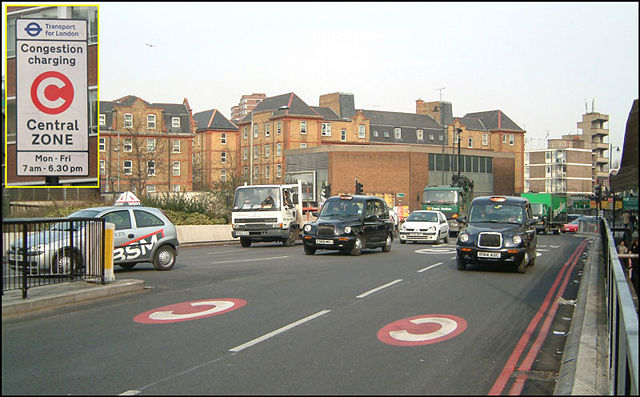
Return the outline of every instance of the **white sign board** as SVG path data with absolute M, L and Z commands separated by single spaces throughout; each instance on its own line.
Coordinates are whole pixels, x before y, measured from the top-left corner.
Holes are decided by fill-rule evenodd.
M 16 51 L 17 171 L 17 176 L 89 176 L 89 154 L 87 21 L 68 19 L 16 19 Z

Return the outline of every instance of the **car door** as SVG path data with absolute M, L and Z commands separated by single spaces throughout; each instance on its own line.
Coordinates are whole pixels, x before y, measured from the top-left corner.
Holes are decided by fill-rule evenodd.
M 131 214 L 128 208 L 110 210 L 101 216 L 107 222 L 113 223 L 115 225 L 114 238 L 114 262 L 121 262 L 127 260 L 128 256 L 131 256 L 131 247 L 129 247 L 132 243 L 131 241 L 134 237 L 132 230 Z
M 365 206 L 365 211 L 363 227 L 363 231 L 367 244 L 375 244 L 381 241 L 379 228 L 380 222 L 377 215 L 376 210 L 376 200 L 367 200 Z
M 536 227 L 533 221 L 533 216 L 530 204 L 525 204 L 525 223 L 526 233 L 528 240 L 529 255 L 536 255 L 537 239 Z
M 153 249 L 158 242 L 164 238 L 165 234 L 165 222 L 151 212 L 142 208 L 134 208 L 133 210 L 134 227 L 132 230 L 133 237 L 137 242 L 140 253 L 138 258 L 142 261 L 152 261 L 151 254 Z
M 446 217 L 443 213 L 439 213 L 438 215 L 439 219 L 440 229 L 440 234 L 446 236 L 449 231 L 449 227 Z

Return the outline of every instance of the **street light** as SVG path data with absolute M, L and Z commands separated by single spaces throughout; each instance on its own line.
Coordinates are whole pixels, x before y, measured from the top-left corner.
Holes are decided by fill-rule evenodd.
M 448 142 L 447 131 L 447 126 L 444 119 L 444 114 L 442 111 L 442 102 L 440 102 L 439 105 L 435 105 L 432 112 L 440 112 L 440 121 L 442 125 L 443 129 L 442 153 L 442 184 L 445 185 L 445 172 L 444 168 L 445 150 L 445 143 Z
M 250 185 L 254 184 L 253 183 L 253 161 L 254 151 L 253 147 L 254 125 L 253 114 L 253 110 L 251 110 L 251 117 L 250 138 L 250 148 L 249 152 L 250 162 Z

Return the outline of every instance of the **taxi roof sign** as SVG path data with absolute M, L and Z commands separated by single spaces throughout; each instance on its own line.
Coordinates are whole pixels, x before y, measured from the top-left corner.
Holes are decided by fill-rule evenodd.
M 122 193 L 116 201 L 114 205 L 117 206 L 132 206 L 136 205 L 140 206 L 141 204 L 140 200 L 131 192 L 127 191 Z

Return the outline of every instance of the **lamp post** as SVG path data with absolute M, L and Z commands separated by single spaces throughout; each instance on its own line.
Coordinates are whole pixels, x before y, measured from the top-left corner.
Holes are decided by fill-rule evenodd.
M 458 180 L 460 180 L 460 170 L 461 164 L 460 166 L 461 154 L 461 143 L 460 134 L 463 130 L 459 128 L 455 128 L 455 136 L 458 144 L 457 163 L 457 172 Z
M 609 145 L 609 169 L 608 176 L 609 174 L 608 185 L 609 191 L 612 197 L 612 225 L 611 225 L 615 238 L 615 194 L 613 191 L 611 182 L 612 180 L 612 161 L 613 153 L 612 151 L 613 147 L 611 142 Z M 619 152 L 620 148 L 616 145 L 616 151 Z M 614 174 L 613 175 L 617 175 L 617 172 Z
M 120 132 L 118 129 L 117 134 L 117 146 L 115 150 L 117 154 L 117 165 L 116 169 L 117 179 L 117 186 L 118 194 L 120 191 Z
M 250 185 L 254 184 L 253 183 L 253 161 L 254 151 L 253 147 L 254 125 L 253 114 L 253 110 L 251 110 L 251 117 L 250 138 L 250 148 L 249 152 L 250 162 Z

